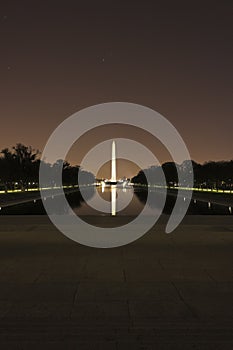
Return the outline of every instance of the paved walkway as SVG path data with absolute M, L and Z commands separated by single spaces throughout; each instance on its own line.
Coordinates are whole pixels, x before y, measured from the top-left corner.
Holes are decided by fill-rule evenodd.
M 0 217 L 0 349 L 32 349 L 125 350 L 212 349 L 233 350 L 233 217 L 188 217 L 175 233 L 168 235 L 164 233 L 165 216 L 158 225 L 141 239 L 127 246 L 113 249 L 97 249 L 85 247 L 69 240 L 57 231 L 46 217 L 16 217 Z

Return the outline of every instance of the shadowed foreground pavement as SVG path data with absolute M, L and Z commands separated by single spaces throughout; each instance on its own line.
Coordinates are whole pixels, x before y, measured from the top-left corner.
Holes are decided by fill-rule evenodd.
M 113 350 L 182 349 L 233 349 L 233 217 L 203 217 L 197 216 L 187 217 L 182 225 L 171 235 L 164 234 L 164 217 L 156 227 L 139 240 L 127 246 L 111 249 L 97 249 L 85 247 L 69 240 L 56 230 L 46 217 L 9 217 L 0 217 L 0 349 L 81 349 Z

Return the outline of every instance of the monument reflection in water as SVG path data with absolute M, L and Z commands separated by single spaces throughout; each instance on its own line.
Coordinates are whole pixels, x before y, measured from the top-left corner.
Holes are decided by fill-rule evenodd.
M 116 186 L 113 185 L 111 189 L 111 215 L 114 216 L 116 215 Z
M 116 208 L 117 188 L 125 188 L 130 185 L 128 180 L 117 179 L 116 166 L 116 144 L 114 140 L 112 141 L 111 154 L 111 178 L 110 180 L 106 179 L 101 183 L 102 187 L 102 192 L 104 192 L 105 188 L 106 187 L 110 187 L 111 195 L 111 214 L 112 216 L 116 216 L 116 212 L 117 212 Z

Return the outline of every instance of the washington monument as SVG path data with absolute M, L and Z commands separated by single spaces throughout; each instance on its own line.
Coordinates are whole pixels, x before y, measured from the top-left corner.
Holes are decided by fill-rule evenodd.
M 112 152 L 111 169 L 111 182 L 116 183 L 116 148 L 115 141 L 112 141 Z

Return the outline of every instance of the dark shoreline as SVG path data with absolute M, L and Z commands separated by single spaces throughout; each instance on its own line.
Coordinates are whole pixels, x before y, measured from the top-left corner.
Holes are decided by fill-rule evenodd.
M 209 192 L 205 192 L 193 191 L 192 195 L 192 199 L 204 202 L 212 202 L 210 203 L 226 206 L 232 206 L 233 204 L 233 193 L 227 193 Z M 177 196 L 177 190 L 172 189 L 168 189 L 168 194 L 175 196 Z M 181 195 L 184 195 L 188 193 L 188 191 L 187 190 L 183 190 L 181 189 L 180 191 Z
M 33 191 L 27 191 L 23 192 L 11 193 L 0 194 L 0 207 L 6 207 L 30 202 L 34 200 L 41 200 L 41 194 L 40 190 L 37 190 Z M 54 196 L 60 195 L 61 193 L 61 189 L 55 189 L 51 190 L 48 190 L 44 191 L 44 195 L 45 193 L 47 198 Z M 72 188 L 68 189 L 64 189 L 65 194 L 76 192 L 80 190 L 77 188 Z

